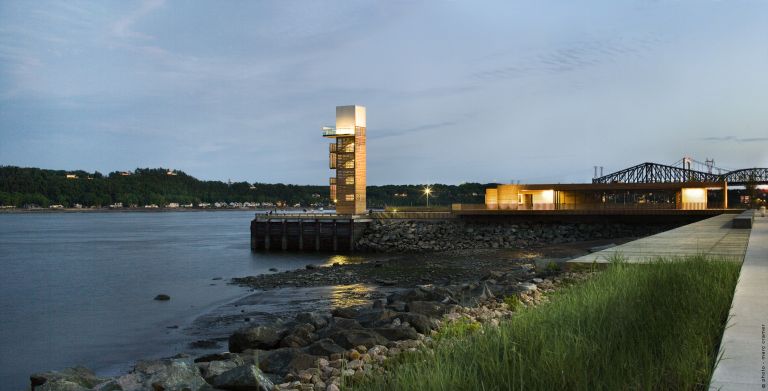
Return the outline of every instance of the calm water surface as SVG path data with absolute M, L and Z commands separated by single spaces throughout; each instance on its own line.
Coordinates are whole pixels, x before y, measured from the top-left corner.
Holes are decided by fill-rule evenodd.
M 102 374 L 113 374 L 128 370 L 134 361 L 141 358 L 168 356 L 185 350 L 191 338 L 183 332 L 195 319 L 245 295 L 247 290 L 225 284 L 232 277 L 265 273 L 273 267 L 283 270 L 299 268 L 309 263 L 321 264 L 340 260 L 326 254 L 250 253 L 249 247 L 249 224 L 254 212 L 213 212 L 0 214 L 0 389 L 20 390 L 27 386 L 29 373 L 82 364 Z M 157 293 L 168 293 L 172 299 L 167 302 L 153 301 Z

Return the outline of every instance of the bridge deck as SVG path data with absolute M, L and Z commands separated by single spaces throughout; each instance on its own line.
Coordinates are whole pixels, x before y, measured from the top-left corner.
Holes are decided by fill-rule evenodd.
M 697 255 L 705 255 L 721 257 L 738 262 L 743 260 L 750 233 L 750 229 L 735 229 L 730 225 L 735 215 L 731 214 L 723 214 L 644 238 L 568 261 L 568 264 L 575 264 L 608 263 L 610 259 L 619 255 L 628 262 L 646 262 L 661 257 L 675 257 Z

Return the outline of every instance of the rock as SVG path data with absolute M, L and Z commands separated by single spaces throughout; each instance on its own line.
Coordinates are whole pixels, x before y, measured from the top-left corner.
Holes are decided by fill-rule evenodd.
M 198 364 L 198 367 L 201 373 L 201 375 L 207 382 L 211 383 L 214 378 L 228 371 L 244 364 L 242 360 L 235 361 L 212 361 Z
M 362 325 L 367 327 L 378 322 L 392 317 L 397 313 L 389 309 L 379 308 L 370 308 L 358 312 L 358 315 L 354 318 Z
M 308 323 L 313 325 L 316 330 L 322 329 L 328 325 L 328 316 L 324 316 L 316 312 L 305 312 L 297 314 L 296 321 L 300 323 Z
M 389 318 L 375 324 L 376 327 L 381 327 L 392 323 L 396 319 L 400 320 L 401 324 L 407 322 L 412 326 L 420 333 L 428 335 L 433 328 L 433 323 L 431 319 L 424 315 L 410 312 L 405 312 L 403 313 L 398 313 Z
M 144 390 L 183 391 L 187 390 L 196 391 L 207 385 L 204 379 L 201 377 L 198 369 L 191 359 L 182 358 L 180 359 L 168 359 L 140 361 L 136 364 L 132 372 L 116 379 L 116 384 L 124 390 Z
M 536 291 L 538 289 L 537 288 L 536 284 L 524 282 L 522 282 L 517 284 L 517 287 L 521 289 L 526 292 L 532 291 Z
M 216 353 L 204 355 L 194 359 L 194 362 L 197 363 L 215 361 L 219 361 L 239 359 L 239 355 L 232 353 L 226 352 L 224 353 Z
M 331 313 L 333 317 L 340 318 L 352 319 L 357 318 L 363 309 L 359 307 L 342 307 L 340 308 L 334 308 Z
M 285 347 L 302 347 L 307 345 L 317 339 L 317 335 L 313 333 L 316 328 L 311 324 L 305 322 L 294 327 L 293 330 L 280 341 L 280 346 Z
M 281 330 L 274 326 L 257 326 L 238 330 L 229 337 L 229 351 L 237 353 L 247 349 L 271 349 L 277 347 L 280 341 L 285 334 L 285 330 Z
M 393 286 L 397 284 L 397 282 L 396 280 L 388 279 L 375 279 L 375 282 L 383 286 Z
M 330 336 L 331 339 L 337 344 L 348 349 L 354 348 L 355 346 L 362 345 L 367 347 L 371 347 L 377 345 L 386 345 L 389 341 L 379 334 L 370 330 L 360 329 L 354 330 L 346 330 L 340 331 Z
M 417 331 L 412 327 L 404 327 L 400 327 L 384 328 L 376 328 L 372 330 L 382 336 L 391 341 L 396 341 L 410 339 L 417 339 L 418 335 Z
M 310 354 L 305 353 L 296 348 L 282 348 L 274 350 L 262 352 L 260 357 L 259 368 L 265 372 L 277 374 L 283 376 L 290 371 L 296 371 L 313 367 L 318 357 Z
M 30 382 L 32 390 L 37 390 L 37 387 L 48 383 L 52 383 L 60 380 L 58 387 L 69 387 L 64 383 L 71 383 L 86 388 L 91 388 L 106 381 L 106 379 L 97 377 L 93 371 L 85 367 L 79 366 L 68 368 L 61 371 L 53 371 L 34 374 L 30 376 Z
M 407 303 L 403 301 L 395 301 L 391 303 L 386 305 L 386 308 L 390 309 L 397 312 L 406 312 Z
M 306 352 L 313 355 L 320 356 L 329 356 L 335 353 L 344 353 L 345 349 L 338 345 L 329 338 L 327 338 L 316 341 L 306 348 Z
M 325 338 L 337 332 L 345 330 L 356 329 L 363 329 L 363 327 L 358 321 L 354 319 L 350 319 L 333 317 L 329 323 L 329 326 L 323 329 L 318 331 L 317 333 L 320 338 Z
M 74 382 L 62 379 L 58 379 L 51 381 L 47 382 L 44 384 L 33 389 L 35 391 L 88 391 L 92 389 L 86 388 L 79 384 Z
M 215 377 L 211 383 L 216 389 L 232 390 L 236 391 L 241 390 L 270 391 L 274 388 L 274 384 L 255 366 L 251 365 L 244 365 L 229 370 Z
M 504 277 L 504 273 L 499 271 L 490 271 L 481 279 L 484 280 L 492 279 L 495 280 L 500 280 Z
M 448 307 L 442 304 L 434 302 L 422 301 L 413 301 L 406 304 L 406 311 L 411 312 L 417 313 L 431 317 L 435 318 L 439 318 L 448 311 Z
M 166 294 L 159 294 L 154 297 L 154 300 L 161 301 L 166 301 L 170 300 L 170 296 Z

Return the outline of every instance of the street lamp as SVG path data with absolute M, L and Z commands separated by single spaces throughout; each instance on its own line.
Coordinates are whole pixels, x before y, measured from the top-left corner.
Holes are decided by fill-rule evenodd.
M 431 188 L 428 186 L 426 186 L 423 191 L 426 197 L 426 202 L 428 208 L 429 206 L 429 197 L 431 193 Z

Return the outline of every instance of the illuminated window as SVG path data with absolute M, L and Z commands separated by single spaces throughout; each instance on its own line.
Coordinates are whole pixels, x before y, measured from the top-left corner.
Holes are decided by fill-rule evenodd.
M 348 194 L 345 196 L 345 200 L 348 201 L 354 201 L 354 194 Z
M 354 160 L 349 160 L 344 163 L 344 168 L 346 168 L 350 169 L 355 167 L 354 162 L 355 164 Z
M 353 143 L 349 143 L 351 144 L 346 145 L 344 149 L 344 152 L 349 153 L 353 153 L 355 149 L 355 144 Z
M 356 179 L 353 177 L 346 177 L 345 180 L 345 184 L 349 185 L 353 185 L 355 183 L 354 179 Z

